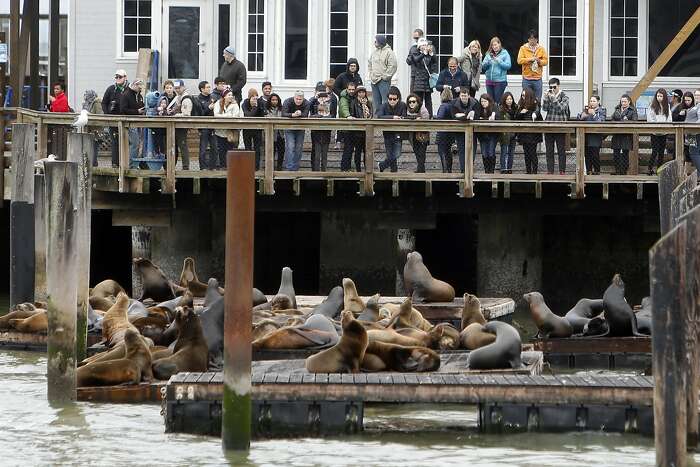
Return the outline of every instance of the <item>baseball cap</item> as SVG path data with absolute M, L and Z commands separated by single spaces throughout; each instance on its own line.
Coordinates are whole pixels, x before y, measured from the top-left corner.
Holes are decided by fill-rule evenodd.
M 125 70 L 123 69 L 117 69 L 115 72 L 115 76 L 119 76 L 123 77 L 127 76 L 127 74 Z

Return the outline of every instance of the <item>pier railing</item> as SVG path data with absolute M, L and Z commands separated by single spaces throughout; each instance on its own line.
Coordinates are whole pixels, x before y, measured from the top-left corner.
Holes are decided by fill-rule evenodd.
M 602 184 L 605 198 L 610 184 L 637 184 L 639 196 L 644 183 L 657 183 L 656 174 L 650 175 L 641 166 L 648 163 L 648 135 L 667 134 L 668 144 L 665 152 L 678 161 L 679 171 L 683 170 L 685 137 L 700 133 L 700 124 L 649 124 L 645 122 L 618 122 L 588 123 L 576 121 L 558 122 L 469 121 L 354 119 L 319 119 L 171 117 L 140 117 L 105 115 L 90 115 L 87 131 L 101 132 L 108 127 L 116 131 L 119 150 L 119 166 L 103 165 L 94 168 L 94 175 L 118 178 L 119 192 L 130 192 L 128 180 L 138 178 L 162 178 L 162 193 L 175 193 L 177 178 L 225 178 L 226 172 L 222 170 L 197 170 L 198 144 L 192 142 L 196 133 L 190 131 L 190 166 L 187 171 L 182 166 L 182 158 L 176 159 L 176 131 L 184 129 L 256 130 L 265 142 L 274 141 L 278 131 L 305 130 L 304 153 L 300 170 L 290 171 L 277 166 L 274 144 L 265 144 L 256 177 L 260 194 L 274 194 L 276 180 L 294 180 L 295 191 L 302 180 L 327 180 L 330 188 L 334 180 L 355 180 L 359 183 L 359 195 L 372 196 L 377 181 L 391 181 L 397 194 L 399 181 L 423 181 L 432 193 L 432 182 L 449 182 L 457 184 L 459 195 L 473 197 L 475 183 L 490 183 L 497 194 L 499 182 L 510 192 L 510 183 L 534 183 L 537 195 L 541 196 L 542 183 L 570 184 L 573 198 L 584 198 L 586 184 Z M 497 148 L 494 166 L 486 167 L 482 160 L 481 152 L 474 149 L 478 141 L 488 134 L 496 135 L 497 142 L 504 133 L 517 137 L 526 134 L 565 134 L 567 167 L 564 174 L 560 174 L 557 153 L 554 154 L 554 173 L 547 173 L 543 141 L 538 144 L 539 173 L 525 173 L 522 163 L 523 154 L 518 141 L 512 173 L 492 173 L 500 158 L 500 143 Z M 77 115 L 40 112 L 17 108 L 2 111 L 16 115 L 16 122 L 36 123 L 37 158 L 46 157 L 49 152 L 48 138 L 60 140 L 62 132 L 69 131 Z M 162 169 L 129 168 L 129 129 L 159 129 L 164 136 L 165 157 Z M 599 174 L 586 173 L 585 150 L 586 138 L 600 134 L 605 141 L 611 135 L 631 135 L 631 147 L 623 168 L 612 166 L 609 142 L 603 142 L 602 167 Z M 360 171 L 339 170 L 340 150 L 336 145 L 335 132 L 361 138 L 363 151 Z M 332 132 L 326 171 L 312 171 L 308 161 L 311 140 L 309 132 Z M 385 158 L 385 145 L 382 136 L 391 132 L 401 132 L 409 142 L 404 141 L 397 171 L 380 171 L 376 165 Z M 411 143 L 416 132 L 430 133 L 425 173 L 416 173 L 416 160 Z M 447 134 L 453 135 L 455 144 L 450 144 L 449 151 L 453 154 L 452 173 L 443 172 L 437 152 L 437 140 Z M 464 142 L 464 170 L 460 168 L 459 155 L 462 137 Z

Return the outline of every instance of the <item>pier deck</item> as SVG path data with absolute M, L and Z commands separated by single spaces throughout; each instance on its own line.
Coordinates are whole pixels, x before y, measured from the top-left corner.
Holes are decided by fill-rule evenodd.
M 651 337 L 571 337 L 569 338 L 535 339 L 531 341 L 533 348 L 544 353 L 546 361 L 555 368 L 584 369 L 645 369 L 651 366 Z

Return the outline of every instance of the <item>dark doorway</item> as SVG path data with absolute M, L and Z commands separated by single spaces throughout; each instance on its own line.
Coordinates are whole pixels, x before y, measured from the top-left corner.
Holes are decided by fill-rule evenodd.
M 131 227 L 112 227 L 112 212 L 105 210 L 92 210 L 91 243 L 91 254 L 90 285 L 93 286 L 103 280 L 108 279 L 115 279 L 127 292 L 131 293 Z

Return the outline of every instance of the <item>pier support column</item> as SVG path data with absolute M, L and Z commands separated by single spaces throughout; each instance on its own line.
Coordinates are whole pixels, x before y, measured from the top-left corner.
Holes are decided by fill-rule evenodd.
M 36 301 L 45 301 L 47 297 L 46 270 L 46 248 L 47 236 L 45 196 L 45 179 L 43 174 L 36 174 L 34 177 L 34 217 L 35 243 L 34 247 L 35 267 L 35 283 L 34 288 Z
M 396 234 L 397 246 L 396 277 L 396 288 L 395 292 L 396 296 L 405 296 L 406 294 L 403 278 L 403 268 L 406 262 L 407 256 L 408 253 L 415 250 L 415 246 L 416 240 L 414 231 L 410 229 L 398 229 Z
M 139 258 L 152 259 L 151 244 L 151 238 L 152 228 L 149 226 L 139 225 L 131 226 L 132 248 L 132 258 Z M 143 292 L 143 286 L 140 274 L 137 273 L 135 265 L 134 266 L 132 261 L 132 297 L 141 297 Z

